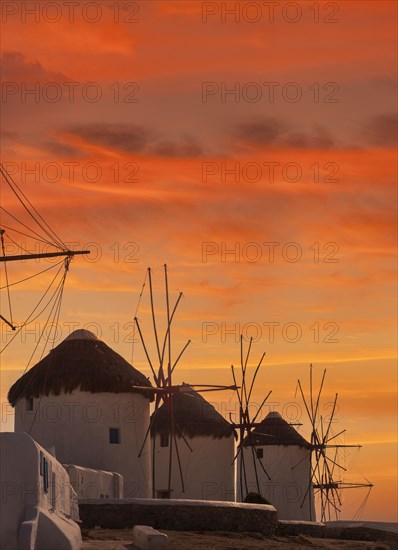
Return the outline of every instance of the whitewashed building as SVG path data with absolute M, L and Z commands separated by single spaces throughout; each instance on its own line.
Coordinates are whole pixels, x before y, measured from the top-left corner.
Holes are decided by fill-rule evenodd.
M 260 424 L 254 428 L 251 439 L 246 438 L 239 456 L 237 471 L 237 484 L 238 500 L 242 501 L 249 492 L 258 493 L 258 485 L 261 495 L 278 510 L 278 519 L 287 520 L 296 520 L 315 521 L 315 516 L 313 490 L 311 476 L 311 446 L 294 428 L 284 420 L 278 412 L 270 412 Z
M 11 388 L 8 395 L 9 401 L 15 408 L 15 431 L 27 433 L 44 448 L 53 450 L 60 463 L 75 465 L 96 470 L 115 472 L 123 476 L 124 497 L 149 497 L 151 492 L 151 462 L 149 437 L 140 457 L 138 456 L 149 426 L 151 391 L 144 388 L 151 387 L 149 380 L 103 342 L 87 330 L 76 330 L 37 364 L 24 374 Z M 135 390 L 131 386 L 139 386 L 144 389 Z
M 0 523 L 0 547 L 5 550 L 37 549 L 44 550 L 78 550 L 82 542 L 80 528 L 77 522 L 79 518 L 78 511 L 77 496 L 70 483 L 67 472 L 57 460 L 25 433 L 13 433 L 0 433 L 0 480 L 1 490 Z
M 170 404 L 163 403 L 152 417 L 152 442 L 155 446 L 154 459 L 154 497 L 159 498 L 186 499 L 212 501 L 235 501 L 235 465 L 234 460 L 235 440 L 233 427 L 218 413 L 214 407 L 188 385 L 184 385 L 181 392 L 173 393 L 172 402 L 174 423 L 173 424 L 173 437 L 171 431 L 171 417 Z M 169 485 L 170 454 L 171 456 L 171 481 Z M 179 465 L 177 453 L 180 459 L 181 471 Z M 172 453 L 169 452 L 172 444 Z

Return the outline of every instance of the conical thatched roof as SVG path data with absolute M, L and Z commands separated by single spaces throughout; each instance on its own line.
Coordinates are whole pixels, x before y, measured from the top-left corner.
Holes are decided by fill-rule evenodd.
M 191 438 L 198 436 L 208 436 L 220 439 L 234 435 L 233 427 L 230 424 L 222 415 L 217 412 L 215 408 L 198 393 L 192 389 L 189 385 L 184 385 L 181 392 L 174 393 L 172 397 L 173 403 L 173 416 L 176 422 L 173 429 L 178 437 L 179 428 L 183 434 Z M 170 429 L 170 414 L 167 406 L 164 402 L 159 408 L 157 412 L 152 414 L 151 430 L 153 436 L 156 433 L 169 433 Z
M 151 383 L 144 375 L 134 368 L 121 356 L 90 332 L 86 330 L 77 330 L 68 337 L 56 347 L 45 357 L 16 381 L 9 391 L 8 400 L 13 407 L 20 398 L 40 397 L 42 395 L 69 393 L 76 389 L 94 393 L 105 392 L 114 393 L 138 391 L 152 400 L 152 392 L 144 390 L 132 390 L 133 385 L 151 388 Z
M 266 445 L 299 446 L 301 447 L 310 448 L 311 446 L 293 427 L 286 422 L 278 412 L 270 412 L 260 424 L 254 428 L 252 435 L 252 440 L 255 445 L 265 446 Z M 246 438 L 243 445 L 248 446 L 252 445 L 249 438 Z

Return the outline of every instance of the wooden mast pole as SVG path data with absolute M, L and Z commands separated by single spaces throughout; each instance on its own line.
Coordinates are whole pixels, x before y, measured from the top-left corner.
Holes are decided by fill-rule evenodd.
M 17 255 L 7 256 L 0 256 L 0 262 L 16 261 L 37 259 L 39 258 L 62 257 L 72 257 L 76 255 L 81 255 L 90 254 L 90 250 L 77 251 L 65 250 L 67 251 L 36 254 Z

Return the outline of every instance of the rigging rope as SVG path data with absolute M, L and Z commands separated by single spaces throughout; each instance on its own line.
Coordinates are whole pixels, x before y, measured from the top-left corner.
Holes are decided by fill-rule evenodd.
M 33 236 L 16 229 L 13 228 L 9 226 L 2 224 L 2 227 L 17 233 L 33 239 L 37 241 L 57 248 L 58 250 L 59 248 L 59 247 L 50 242 L 45 240 L 41 238 L 33 237 Z
M 65 250 L 68 250 L 65 244 L 51 228 L 32 204 L 23 192 L 19 187 L 11 176 L 4 168 L 3 164 L 0 164 L 0 170 L 5 180 L 8 184 L 10 188 L 21 204 L 30 216 L 41 229 L 58 248 Z M 42 220 L 43 224 L 39 221 L 29 209 L 24 202 L 18 193 L 14 188 L 15 187 L 19 192 L 39 218 Z
M 358 508 L 353 517 L 353 520 L 360 520 L 364 512 L 368 502 L 373 486 L 372 486 L 370 487 L 369 487 L 368 491 L 359 507 Z
M 64 258 L 62 260 L 47 268 L 35 274 L 15 282 L 8 285 L 7 285 L 0 287 L 0 290 L 2 290 L 8 286 L 9 287 L 17 285 L 27 281 L 28 280 L 38 276 L 52 269 L 53 269 L 64 262 Z
M 24 248 L 23 246 L 19 244 L 15 241 L 7 234 L 6 235 L 6 236 L 8 239 L 9 240 L 19 248 L 19 249 L 28 254 L 32 255 L 34 254 L 30 251 Z
M 146 269 L 144 279 L 137 303 L 136 310 L 135 309 L 134 319 L 138 317 L 137 316 L 140 304 L 143 294 L 146 283 L 147 275 L 148 275 L 148 271 Z M 132 340 L 132 342 L 131 363 L 134 364 L 135 337 L 136 331 L 136 324 L 134 320 L 133 342 Z
M 34 313 L 42 302 L 57 278 L 62 269 L 62 265 L 61 265 L 45 292 L 38 302 L 33 310 L 22 325 L 18 329 L 10 340 L 0 351 L 1 354 L 13 341 L 23 328 L 29 324 L 29 322 L 32 322 L 40 316 L 47 308 L 51 302 L 59 286 L 59 285 L 46 305 L 37 316 L 33 319 L 31 319 Z M 26 368 L 25 371 L 26 373 Z
M 64 273 L 52 297 L 47 305 L 48 306 L 50 305 L 51 301 L 54 301 L 46 321 L 43 329 L 41 333 L 34 349 L 29 360 L 24 372 L 27 370 L 33 358 L 39 344 L 47 327 L 49 321 L 55 306 L 56 306 L 61 295 L 62 299 L 63 288 L 65 281 L 67 270 L 66 266 Z M 47 346 L 48 340 L 41 355 L 39 360 L 41 360 L 44 354 L 44 351 Z M 54 300 L 53 299 L 54 295 L 55 296 Z
M 5 273 L 7 292 L 8 298 L 8 302 L 10 315 L 10 319 L 11 325 L 13 325 L 12 308 L 11 303 L 11 299 L 9 287 L 9 283 L 7 265 L 5 261 Z M 5 250 L 4 239 L 4 232 L 1 232 L 1 243 L 3 256 L 6 256 Z
M 64 260 L 65 268 L 64 275 L 63 275 L 61 288 L 59 293 L 57 306 L 56 311 L 54 318 L 55 323 L 53 323 L 54 329 L 54 336 L 52 342 L 52 349 L 54 346 L 59 320 L 62 302 L 64 290 L 66 278 L 69 268 L 71 258 L 67 258 Z M 41 357 L 42 358 L 50 338 L 48 338 L 45 346 L 42 352 Z
M 49 323 L 51 315 L 55 308 L 54 314 L 52 318 L 52 324 L 50 330 L 50 334 L 41 353 L 39 361 L 42 359 L 50 337 L 52 329 L 55 325 L 55 336 L 62 302 L 64 286 L 66 278 L 69 268 L 70 258 L 66 258 L 64 262 L 64 273 L 59 287 L 59 291 L 47 319 L 38 341 L 25 369 L 25 373 L 43 336 Z M 39 402 L 37 407 L 28 432 L 30 435 L 38 413 L 40 409 L 43 393 L 42 393 L 39 399 Z M 51 360 L 51 355 L 43 383 L 43 388 L 45 387 Z M 25 389 L 26 390 L 32 382 L 34 378 L 34 373 Z
M 51 302 L 59 287 L 61 283 L 59 283 L 57 287 L 52 296 L 44 307 L 33 319 L 29 319 L 29 324 L 30 324 L 40 317 L 41 315 L 49 305 Z M 58 274 L 62 268 L 62 266 L 61 266 L 57 273 Z M 36 308 L 37 310 L 37 307 L 32 311 L 32 315 L 34 312 Z M 23 324 L 22 327 L 22 328 L 27 325 L 25 324 Z M 60 262 L 61 264 L 65 261 L 63 260 L 64 261 Z M 39 305 L 40 301 L 39 303 L 36 305 Z M 58 265 L 60 264 L 55 264 Z
M 0 206 L 0 209 L 3 211 L 18 223 L 20 224 L 35 235 L 37 236 L 36 238 L 27 234 L 23 233 L 21 233 L 33 239 L 40 240 L 40 241 L 50 245 L 51 246 L 55 246 L 52 242 L 46 240 L 38 233 L 25 224 L 17 218 L 2 206 Z M 59 246 L 56 246 L 56 248 L 59 249 Z M 5 227 L 7 226 L 2 226 Z

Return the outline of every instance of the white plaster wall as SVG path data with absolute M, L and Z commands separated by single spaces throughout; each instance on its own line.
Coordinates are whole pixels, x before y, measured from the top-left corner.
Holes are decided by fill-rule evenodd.
M 63 466 L 68 473 L 71 484 L 76 493 L 79 500 L 84 499 L 96 499 L 107 498 L 118 499 L 123 498 L 123 477 L 118 473 L 99 470 L 95 470 L 74 465 L 64 465 Z
M 187 440 L 193 451 L 191 452 L 182 438 L 176 438 L 181 462 L 185 487 L 185 493 L 182 489 L 175 446 L 173 441 L 171 499 L 187 499 L 213 501 L 235 501 L 235 466 L 233 462 L 235 445 L 233 436 L 227 438 L 215 439 L 211 437 L 198 436 Z M 160 447 L 160 438 L 158 434 L 156 438 L 155 477 L 155 484 L 156 490 L 168 490 L 168 479 L 170 447 Z
M 67 472 L 56 459 L 42 448 L 25 433 L 12 433 L 8 432 L 0 434 L 1 459 L 0 464 L 1 496 L 0 535 L 0 547 L 9 550 L 16 550 L 20 527 L 30 513 L 36 508 L 44 512 L 51 512 L 50 517 L 79 519 L 75 516 L 71 503 L 73 492 Z M 40 453 L 47 459 L 48 469 L 48 489 L 46 493 L 44 485 L 44 476 L 40 474 Z M 79 529 L 76 524 L 72 524 L 76 529 L 80 533 Z M 65 529 L 70 527 L 65 523 Z
M 129 497 L 150 497 L 151 473 L 150 443 L 149 438 L 140 459 L 138 455 L 149 423 L 149 400 L 140 394 L 132 393 L 93 393 L 76 390 L 70 394 L 50 395 L 34 399 L 34 411 L 26 411 L 26 400 L 22 399 L 17 402 L 15 409 L 15 431 L 26 431 L 41 445 L 46 448 L 54 447 L 57 459 L 62 463 L 77 465 L 97 470 L 116 472 L 122 475 L 124 480 L 124 496 Z M 120 428 L 120 444 L 109 444 L 109 428 Z
M 261 494 L 278 510 L 278 519 L 315 521 L 314 503 L 312 485 L 304 501 L 304 497 L 310 484 L 310 450 L 295 445 L 283 446 L 268 446 L 258 447 L 263 449 L 263 457 L 262 462 L 271 479 L 270 481 L 256 458 L 257 472 Z M 258 492 L 251 447 L 243 447 L 248 492 Z M 240 487 L 241 471 L 240 465 L 241 461 L 241 453 L 239 453 L 237 469 L 237 488 L 238 500 L 242 500 Z M 243 477 L 243 490 L 245 495 L 245 483 Z

